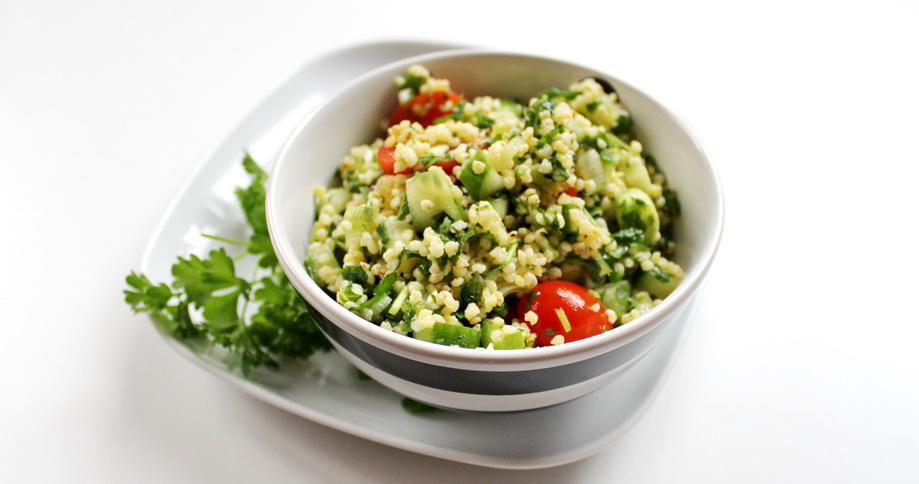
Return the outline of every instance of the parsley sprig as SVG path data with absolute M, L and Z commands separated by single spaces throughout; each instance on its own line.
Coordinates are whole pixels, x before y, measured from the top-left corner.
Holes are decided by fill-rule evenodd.
M 244 375 L 248 376 L 251 369 L 262 366 L 277 369 L 284 358 L 304 359 L 316 352 L 328 350 L 331 346 L 317 326 L 318 314 L 297 292 L 279 265 L 269 239 L 265 211 L 265 183 L 268 175 L 247 153 L 242 163 L 251 180 L 250 186 L 238 188 L 235 193 L 252 233 L 247 241 L 236 241 L 212 235 L 207 237 L 246 248 L 236 261 L 222 247 L 210 251 L 205 258 L 194 255 L 179 257 L 171 272 L 174 279 L 170 285 L 152 282 L 143 274 L 132 272 L 126 277 L 125 301 L 137 313 L 146 313 L 168 334 L 192 347 L 218 346 L 229 354 L 228 363 L 237 364 Z M 254 258 L 256 267 L 251 277 L 239 277 L 237 263 L 246 258 Z

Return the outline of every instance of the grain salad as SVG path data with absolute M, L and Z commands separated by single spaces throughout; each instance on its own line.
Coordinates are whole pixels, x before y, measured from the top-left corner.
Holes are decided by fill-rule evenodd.
M 588 77 L 563 88 L 549 88 L 525 103 L 485 96 L 468 99 L 451 89 L 450 80 L 433 77 L 425 67 L 415 65 L 396 80 L 399 102 L 386 123 L 386 135 L 350 150 L 341 162 L 331 186 L 315 188 L 316 212 L 306 263 L 310 276 L 344 307 L 385 329 L 427 341 L 470 348 L 509 349 L 556 345 L 595 335 L 630 322 L 662 301 L 685 277 L 682 268 L 674 261 L 673 221 L 681 209 L 677 198 L 654 159 L 632 135 L 632 118 L 610 85 Z

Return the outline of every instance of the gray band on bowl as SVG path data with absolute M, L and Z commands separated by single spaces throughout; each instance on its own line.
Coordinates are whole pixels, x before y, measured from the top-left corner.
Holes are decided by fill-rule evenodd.
M 567 365 L 535 370 L 494 372 L 442 367 L 407 359 L 382 350 L 353 337 L 317 314 L 321 319 L 321 328 L 326 335 L 349 352 L 372 366 L 409 382 L 435 389 L 459 393 L 486 395 L 512 395 L 542 392 L 574 385 L 600 376 L 631 361 L 649 350 L 659 339 L 660 332 L 670 321 L 664 322 L 646 334 L 624 346 L 589 359 Z M 540 351 L 538 349 L 519 351 Z

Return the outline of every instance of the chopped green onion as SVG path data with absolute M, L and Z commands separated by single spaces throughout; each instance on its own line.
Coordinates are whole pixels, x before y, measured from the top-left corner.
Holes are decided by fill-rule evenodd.
M 561 323 L 566 332 L 571 332 L 571 326 L 564 309 L 559 308 L 554 310 Z
M 407 297 L 408 293 L 408 285 L 405 285 L 398 295 L 389 309 L 388 312 L 391 315 L 395 315 L 399 310 L 403 304 Z

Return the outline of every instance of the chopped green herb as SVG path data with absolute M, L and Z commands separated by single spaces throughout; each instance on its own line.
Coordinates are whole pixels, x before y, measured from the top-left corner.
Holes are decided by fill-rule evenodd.
M 264 184 L 268 175 L 246 154 L 242 164 L 251 178 L 251 185 L 236 190 L 236 195 L 252 233 L 248 242 L 242 242 L 248 254 L 258 257 L 257 263 L 260 269 L 251 280 L 238 276 L 234 261 L 223 248 L 213 250 L 204 258 L 193 255 L 179 258 L 172 268 L 173 281 L 171 285 L 151 282 L 145 275 L 132 272 L 126 278 L 125 302 L 137 313 L 147 313 L 165 331 L 178 340 L 189 343 L 214 345 L 226 349 L 230 356 L 228 363 L 238 364 L 243 374 L 247 376 L 252 368 L 261 367 L 278 368 L 280 358 L 305 359 L 315 352 L 332 348 L 319 329 L 318 324 L 319 316 L 296 291 L 280 267 L 268 240 L 264 209 Z M 191 308 L 200 310 L 199 316 L 192 317 Z
M 668 282 L 672 276 L 668 273 L 656 265 L 649 273 L 658 280 L 662 282 Z
M 466 105 L 469 103 L 465 100 L 461 100 L 456 106 L 453 113 L 451 115 L 453 120 L 457 121 L 461 121 L 464 115 Z
M 628 227 L 611 234 L 613 239 L 621 246 L 626 246 L 631 244 L 644 242 L 644 234 L 642 230 L 634 227 Z
M 425 170 L 439 161 L 440 161 L 440 157 L 439 157 L 432 153 L 428 153 L 420 158 L 418 161 L 418 166 L 421 166 L 423 170 Z
M 413 94 L 417 94 L 421 86 L 426 82 L 426 78 L 422 76 L 418 76 L 410 73 L 408 73 L 402 78 L 402 82 L 398 86 L 399 89 L 410 89 Z
M 676 194 L 671 188 L 665 187 L 662 192 L 662 196 L 664 197 L 664 205 L 661 210 L 666 214 L 672 217 L 676 217 L 680 215 L 681 211 L 681 206 Z
M 475 120 L 474 124 L 481 129 L 485 129 L 489 128 L 493 126 L 496 121 L 490 117 L 489 117 L 478 112 L 476 112 L 475 116 Z
M 516 239 L 510 246 L 507 250 L 507 255 L 503 261 L 500 264 L 488 270 L 483 274 L 486 276 L 495 273 L 502 269 L 509 263 L 516 258 L 516 254 L 518 246 L 520 241 Z
M 613 130 L 613 133 L 617 135 L 622 135 L 627 133 L 630 131 L 632 124 L 632 118 L 627 114 L 621 114 L 617 119 L 617 124 Z
M 478 273 L 472 275 L 463 285 L 461 289 L 460 300 L 461 304 L 466 305 L 474 303 L 478 304 L 482 294 L 485 284 L 483 277 Z
M 384 224 L 379 224 L 376 229 L 377 234 L 380 236 L 381 241 L 383 245 L 388 244 L 390 240 L 391 240 L 386 227 Z
M 568 171 L 555 156 L 549 158 L 552 168 L 551 172 L 548 175 L 549 178 L 555 181 L 564 181 L 568 179 L 569 175 Z
M 406 216 L 410 213 L 410 209 L 408 203 L 408 196 L 403 196 L 399 211 L 397 215 L 397 220 L 404 220 Z
M 524 312 L 529 311 L 532 305 L 536 298 L 540 295 L 540 291 L 536 290 L 529 292 L 523 304 L 522 308 Z
M 368 280 L 368 275 L 361 266 L 354 265 L 350 265 L 342 268 L 342 276 L 344 279 L 360 285 L 365 285 Z
M 504 317 L 508 314 L 509 308 L 507 301 L 505 301 L 502 305 L 498 306 L 493 309 L 494 314 L 500 317 Z
M 561 98 L 567 101 L 573 100 L 575 98 L 582 92 L 574 90 L 569 90 L 563 91 L 557 88 L 550 88 L 540 93 L 540 97 L 544 96 L 547 98 Z
M 411 414 L 416 414 L 429 412 L 434 411 L 438 411 L 439 409 L 430 405 L 407 398 L 403 398 L 401 402 L 403 409 L 407 412 Z

